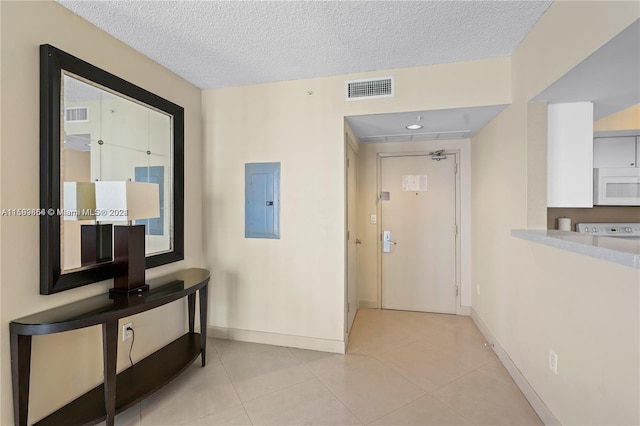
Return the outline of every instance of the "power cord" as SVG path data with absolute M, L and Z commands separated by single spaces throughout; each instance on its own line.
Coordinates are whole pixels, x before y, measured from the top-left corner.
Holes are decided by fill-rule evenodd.
M 132 354 L 132 350 L 135 340 L 135 333 L 132 327 L 127 327 L 126 331 L 131 331 L 132 335 L 132 340 L 129 352 L 129 359 L 132 367 L 134 365 L 131 354 Z

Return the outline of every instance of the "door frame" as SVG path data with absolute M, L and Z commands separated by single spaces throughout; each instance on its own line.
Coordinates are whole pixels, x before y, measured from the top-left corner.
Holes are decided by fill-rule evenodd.
M 344 163 L 343 165 L 344 175 L 344 257 L 345 261 L 344 266 L 344 318 L 343 322 L 344 328 L 344 335 L 345 353 L 347 348 L 350 333 L 349 324 L 349 282 L 348 278 L 349 262 L 348 249 L 349 241 L 348 216 L 349 212 L 348 191 L 348 174 L 349 148 L 354 152 L 356 159 L 356 165 L 357 167 L 358 144 L 349 132 L 345 130 L 344 139 Z M 353 237 L 357 239 L 357 223 L 358 219 L 357 212 L 358 196 L 357 173 L 356 174 L 356 183 L 355 187 L 356 197 L 355 205 L 356 211 L 356 223 Z M 358 271 L 358 257 L 356 251 L 355 259 L 350 260 L 356 263 L 356 274 Z M 358 282 L 356 278 L 355 288 L 357 293 Z M 357 313 L 358 306 L 352 307 Z M 356 296 L 356 302 L 360 301 Z
M 460 157 L 461 154 L 459 149 L 445 149 L 442 155 L 452 156 L 456 163 L 455 184 L 455 221 L 458 231 L 455 237 L 455 284 L 457 288 L 456 297 L 456 315 L 468 315 L 469 308 L 461 306 L 462 287 L 461 284 L 461 235 L 464 229 L 461 225 L 461 207 Z M 382 207 L 380 201 L 380 195 L 382 187 L 382 159 L 388 157 L 429 156 L 431 151 L 418 151 L 416 152 L 378 152 L 376 160 L 376 181 L 377 199 L 376 208 L 378 220 L 376 229 L 378 237 L 376 240 L 377 254 L 377 308 L 382 309 L 382 240 L 381 236 L 383 231 L 382 226 Z

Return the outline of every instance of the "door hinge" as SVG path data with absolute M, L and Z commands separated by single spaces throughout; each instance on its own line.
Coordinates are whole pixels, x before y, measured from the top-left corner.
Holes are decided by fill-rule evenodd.
M 456 284 L 456 296 L 459 296 L 459 288 Z
M 454 236 L 457 236 L 458 234 L 458 226 L 456 223 L 454 226 Z
M 347 312 L 350 312 L 350 303 L 347 303 Z
M 350 241 L 350 231 L 347 231 L 347 240 Z
M 347 168 L 351 167 L 350 166 L 350 159 L 347 159 Z
M 457 174 L 458 172 L 458 164 L 456 163 L 454 163 L 454 174 Z

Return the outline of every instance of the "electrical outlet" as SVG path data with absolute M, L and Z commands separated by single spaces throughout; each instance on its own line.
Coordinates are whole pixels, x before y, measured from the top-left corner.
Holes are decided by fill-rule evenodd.
M 129 328 L 133 329 L 133 324 L 134 323 L 130 322 L 125 324 L 122 326 L 122 341 L 128 340 L 128 339 L 132 338 L 132 331 L 130 330 L 126 330 Z
M 558 374 L 557 369 L 558 362 L 558 358 L 557 354 L 554 350 L 550 349 L 549 352 L 549 367 L 556 375 Z

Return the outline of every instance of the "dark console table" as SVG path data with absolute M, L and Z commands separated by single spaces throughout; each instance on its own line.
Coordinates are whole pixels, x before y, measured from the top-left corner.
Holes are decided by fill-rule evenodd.
M 210 275 L 208 270 L 193 268 L 148 281 L 152 289 L 141 295 L 123 299 L 112 299 L 106 294 L 79 301 L 14 320 L 10 324 L 11 359 L 14 411 L 14 421 L 16 425 L 27 425 L 32 336 L 50 334 L 102 324 L 104 373 L 104 383 L 93 389 L 36 423 L 38 425 L 91 425 L 106 419 L 106 425 L 113 425 L 115 415 L 127 409 L 158 390 L 180 374 L 200 355 L 203 367 L 206 360 L 207 290 Z M 153 309 L 187 296 L 189 332 L 117 375 L 116 370 L 119 319 Z M 199 293 L 200 334 L 194 332 L 196 292 Z

